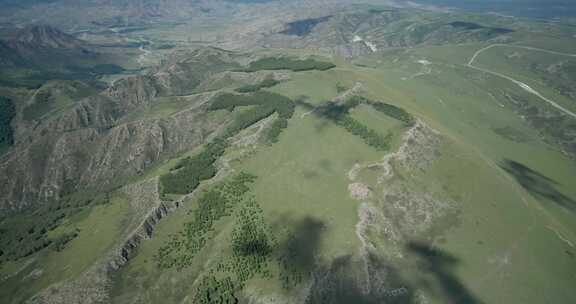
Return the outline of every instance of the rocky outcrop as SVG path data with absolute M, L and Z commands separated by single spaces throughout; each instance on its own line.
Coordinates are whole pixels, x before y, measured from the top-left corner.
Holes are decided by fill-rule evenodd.
M 121 103 L 124 109 L 126 110 L 143 105 L 149 104 L 157 96 L 158 92 L 156 88 L 156 83 L 155 79 L 149 76 L 136 76 L 122 79 L 117 81 L 108 89 L 104 93 L 104 95 Z
M 144 240 L 151 237 L 154 227 L 158 221 L 178 205 L 170 202 L 161 202 L 159 198 L 157 177 L 126 186 L 119 190 L 126 195 L 131 208 L 126 218 L 126 224 L 122 234 L 116 245 L 82 273 L 79 277 L 54 284 L 33 297 L 27 303 L 43 304 L 56 303 L 80 303 L 84 304 L 99 303 L 110 303 L 109 290 L 112 274 L 127 262 L 133 252 L 140 244 Z
M 117 255 L 113 257 L 109 264 L 112 270 L 116 271 L 117 270 L 128 263 L 135 253 L 137 249 L 144 240 L 151 238 L 155 227 L 160 220 L 173 210 L 178 207 L 178 202 L 162 202 L 158 207 L 153 208 L 142 224 L 125 242 L 121 248 L 117 251 Z
M 358 237 L 362 243 L 361 255 L 365 257 L 375 248 L 375 243 L 386 243 L 387 251 L 398 257 L 402 256 L 401 246 L 402 242 L 423 236 L 433 228 L 435 223 L 444 217 L 450 217 L 455 221 L 459 213 L 458 204 L 445 193 L 427 191 L 420 188 L 425 182 L 421 180 L 420 173 L 428 171 L 440 156 L 440 148 L 448 142 L 446 138 L 431 128 L 422 121 L 418 120 L 413 126 L 404 133 L 401 144 L 397 151 L 384 156 L 380 162 L 371 163 L 363 165 L 357 164 L 347 173 L 352 186 L 359 184 L 362 180 L 359 173 L 363 170 L 374 170 L 380 172 L 376 182 L 371 184 L 361 184 L 364 189 L 369 189 L 371 195 L 353 197 L 361 203 L 358 210 L 359 220 L 356 229 Z M 378 236 L 378 242 L 373 237 Z

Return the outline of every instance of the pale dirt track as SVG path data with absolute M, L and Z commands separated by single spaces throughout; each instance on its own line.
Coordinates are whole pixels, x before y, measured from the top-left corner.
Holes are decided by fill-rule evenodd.
M 503 44 L 495 44 L 488 46 L 481 49 L 476 52 L 475 53 L 467 64 L 467 66 L 473 69 L 496 76 L 510 81 L 517 85 L 525 91 L 538 97 L 562 112 L 576 119 L 576 113 L 569 110 L 552 100 L 544 96 L 539 92 L 525 83 L 524 83 L 504 74 L 496 72 L 486 69 L 475 66 L 474 63 L 479 56 L 484 52 L 495 47 L 510 47 L 526 49 L 537 51 L 545 52 L 553 54 L 571 57 L 576 57 L 576 54 L 563 53 L 547 50 L 524 46 L 513 45 Z

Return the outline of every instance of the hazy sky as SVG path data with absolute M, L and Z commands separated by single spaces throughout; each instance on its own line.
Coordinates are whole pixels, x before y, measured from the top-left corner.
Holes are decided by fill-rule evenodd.
M 414 0 L 414 2 L 433 5 L 448 6 L 462 9 L 483 11 L 484 12 L 493 12 L 510 15 L 543 18 L 564 17 L 569 16 L 576 17 L 576 0 Z
M 460 9 L 487 12 L 493 12 L 508 15 L 543 18 L 566 17 L 576 17 L 576 0 L 405 0 L 422 4 L 451 7 Z M 0 0 L 0 5 L 6 5 L 24 7 L 36 3 L 58 2 L 62 0 Z M 226 0 L 234 2 L 255 2 L 278 1 L 291 1 L 289 0 Z M 75 0 L 79 2 L 91 0 Z M 404 0 L 395 0 L 399 2 Z M 356 1 L 350 0 L 351 3 Z

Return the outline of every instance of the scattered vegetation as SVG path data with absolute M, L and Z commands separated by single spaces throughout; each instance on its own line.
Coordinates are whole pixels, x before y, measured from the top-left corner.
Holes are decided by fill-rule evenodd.
M 0 222 L 0 248 L 2 248 L 2 254 L 0 254 L 0 263 L 7 261 L 17 261 L 22 258 L 27 257 L 40 251 L 45 248 L 51 247 L 56 251 L 62 251 L 71 240 L 78 236 L 79 231 L 51 237 L 49 233 L 57 228 L 68 218 L 92 206 L 109 203 L 109 198 L 108 194 L 80 193 L 66 196 L 59 201 L 46 204 L 35 210 L 26 210 L 15 216 L 7 218 Z
M 59 252 L 65 249 L 66 244 L 78 236 L 79 231 L 74 231 L 76 232 L 66 233 L 56 238 L 53 242 L 53 248 L 54 250 Z
M 13 133 L 13 129 L 11 125 L 12 120 L 16 114 L 14 105 L 10 99 L 0 96 L 0 149 L 4 146 L 11 146 L 14 141 Z
M 165 245 L 160 248 L 155 258 L 158 267 L 165 269 L 175 268 L 180 269 L 190 266 L 194 257 L 205 245 L 209 237 L 209 233 L 213 231 L 214 224 L 223 217 L 231 215 L 232 208 L 244 200 L 244 196 L 249 190 L 248 185 L 254 181 L 256 177 L 245 173 L 241 173 L 228 181 L 212 188 L 198 199 L 198 208 L 191 212 L 192 220 L 184 224 L 183 231 L 175 235 L 172 235 Z
M 272 124 L 269 130 L 267 131 L 266 136 L 266 141 L 269 143 L 273 143 L 271 144 L 278 142 L 280 134 L 281 134 L 284 129 L 288 127 L 288 120 L 284 118 L 277 118 Z
M 336 85 L 336 90 L 338 94 L 340 94 L 346 92 L 348 89 L 348 87 L 347 87 L 341 83 L 339 81 Z
M 213 236 L 215 223 L 225 217 L 233 214 L 234 220 L 234 227 L 230 235 L 230 255 L 225 257 L 203 277 L 195 292 L 195 303 L 237 303 L 238 299 L 234 293 L 242 289 L 248 280 L 258 275 L 267 278 L 273 277 L 267 265 L 271 262 L 278 245 L 269 225 L 265 222 L 263 211 L 254 198 L 247 195 L 249 191 L 249 184 L 253 183 L 256 177 L 246 173 L 241 173 L 228 181 L 214 187 L 205 193 L 198 201 L 198 208 L 191 212 L 192 220 L 184 224 L 183 230 L 174 236 L 160 249 L 155 257 L 158 267 L 165 269 L 175 268 L 180 270 L 191 265 L 195 256 Z
M 245 204 L 241 206 L 236 216 L 236 220 L 235 227 L 231 236 L 231 244 L 233 257 L 229 263 L 228 269 L 231 269 L 235 275 L 239 283 L 238 285 L 243 286 L 244 282 L 258 274 L 266 276 L 272 276 L 267 269 L 267 265 L 277 244 L 276 240 L 272 233 L 270 228 L 265 222 L 262 210 L 253 198 L 247 200 Z
M 213 276 L 205 276 L 196 289 L 195 295 L 193 303 L 204 304 L 211 304 L 215 303 L 224 304 L 234 304 L 239 303 L 239 301 L 234 294 L 235 290 L 237 289 L 231 277 L 219 279 Z
M 249 66 L 241 71 L 246 72 L 254 72 L 262 70 L 290 70 L 294 72 L 307 71 L 313 70 L 324 71 L 331 69 L 335 67 L 335 65 L 329 62 L 325 62 L 319 61 L 312 59 L 304 59 L 306 60 L 287 58 L 289 57 L 267 57 L 251 62 Z

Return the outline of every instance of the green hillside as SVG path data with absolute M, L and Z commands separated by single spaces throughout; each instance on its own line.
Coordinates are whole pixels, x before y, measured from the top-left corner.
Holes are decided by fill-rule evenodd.
M 199 9 L 183 0 L 179 11 L 163 5 L 124 6 L 131 14 L 124 19 L 111 14 L 75 34 L 103 56 L 88 64 L 60 70 L 71 79 L 50 76 L 29 86 L 27 71 L 49 76 L 47 68 L 13 65 L 9 68 L 22 74 L 5 78 L 18 83 L 0 84 L 0 298 L 2 303 L 284 303 L 576 303 L 573 287 L 576 265 L 576 75 L 576 24 L 571 20 L 549 21 L 449 11 L 367 5 L 327 5 L 314 1 L 284 6 L 277 3 L 207 3 Z M 56 18 L 65 11 L 57 0 L 50 10 Z M 26 16 L 26 5 L 17 16 Z

